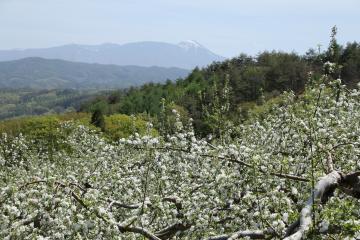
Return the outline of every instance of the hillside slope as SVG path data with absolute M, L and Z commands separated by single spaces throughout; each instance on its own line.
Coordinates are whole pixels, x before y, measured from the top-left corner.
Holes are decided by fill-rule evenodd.
M 38 58 L 27 58 L 24 59 L 6 62 L 0 62 L 0 88 L 21 88 L 44 89 L 63 89 L 67 88 L 80 89 L 103 89 L 126 88 L 140 85 L 151 82 L 163 82 L 169 79 L 173 80 L 184 77 L 190 72 L 187 70 L 176 68 L 148 67 L 106 65 L 70 62 L 61 60 L 53 60 Z
M 254 57 L 244 55 L 218 63 L 212 64 L 206 68 L 194 70 L 187 78 L 174 82 L 168 82 L 164 84 L 147 84 L 139 88 L 115 92 L 100 97 L 82 106 L 82 111 L 90 111 L 99 106 L 108 114 L 118 112 L 128 114 L 145 113 L 161 118 L 164 105 L 173 108 L 175 104 L 190 116 L 198 133 L 209 134 L 207 133 L 219 134 L 219 130 L 224 126 L 223 119 L 232 119 L 235 123 L 247 118 L 248 110 L 265 101 L 273 98 L 285 91 L 292 91 L 298 94 L 302 93 L 306 84 L 321 76 L 326 70 L 323 66 L 327 61 L 336 62 L 342 66 L 341 71 L 330 75 L 335 79 L 340 75 L 344 83 L 350 88 L 354 88 L 360 80 L 360 46 L 357 42 L 339 46 L 338 59 L 332 59 L 329 51 L 319 54 L 312 50 L 303 56 L 295 53 L 273 52 L 264 52 Z M 312 77 L 308 76 L 310 72 Z

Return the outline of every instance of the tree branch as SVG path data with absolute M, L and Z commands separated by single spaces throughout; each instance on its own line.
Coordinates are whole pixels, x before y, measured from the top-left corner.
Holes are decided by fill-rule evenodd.
M 320 200 L 324 203 L 328 200 L 328 196 L 332 194 L 333 192 L 338 186 L 342 179 L 342 175 L 336 171 L 332 171 L 327 175 L 321 178 L 317 183 L 314 189 L 313 188 L 312 196 L 310 196 L 305 205 L 301 211 L 299 220 L 300 222 L 299 226 L 296 232 L 289 236 L 283 240 L 299 240 L 303 238 L 311 226 L 312 224 L 312 209 L 315 201 Z M 290 227 L 294 228 L 293 223 Z
M 273 235 L 273 232 L 268 230 L 246 230 L 242 231 L 239 231 L 230 235 L 222 235 L 211 237 L 207 240 L 234 240 L 245 237 L 249 237 L 251 239 L 264 239 L 268 236 L 266 235 Z
M 169 239 L 173 237 L 177 232 L 181 231 L 185 231 L 191 227 L 191 225 L 185 225 L 181 223 L 176 223 L 172 225 L 163 229 L 155 233 L 156 236 L 163 240 Z
M 109 204 L 110 203 L 107 209 L 110 209 L 111 211 L 112 206 L 114 206 L 122 208 L 131 209 L 137 209 L 142 206 L 140 205 L 142 204 L 125 204 L 112 199 L 108 199 Z

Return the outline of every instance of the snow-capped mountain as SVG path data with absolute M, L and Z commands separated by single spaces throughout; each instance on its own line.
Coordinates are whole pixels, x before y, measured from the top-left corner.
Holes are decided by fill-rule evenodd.
M 212 52 L 194 40 L 189 40 L 174 44 L 159 42 L 139 42 L 120 45 L 119 44 L 107 43 L 99 45 L 83 45 L 73 44 L 49 48 L 16 50 L 6 50 L 0 51 L 0 61 L 5 61 L 16 60 L 29 57 L 38 57 L 50 59 L 58 59 L 70 61 L 90 63 L 125 65 L 150 66 L 169 67 L 175 67 L 189 69 L 196 67 L 203 67 L 215 61 L 219 61 L 224 60 L 224 58 Z
M 188 50 L 195 49 L 205 49 L 205 47 L 201 45 L 201 44 L 194 40 L 185 40 L 187 41 L 183 41 L 178 44 L 178 46 L 179 46 L 184 49 Z

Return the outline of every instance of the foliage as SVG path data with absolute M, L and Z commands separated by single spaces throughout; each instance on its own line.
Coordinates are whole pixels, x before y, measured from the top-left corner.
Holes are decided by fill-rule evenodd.
M 50 115 L 21 118 L 7 120 L 0 122 L 0 132 L 5 134 L 10 137 L 15 137 L 21 134 L 27 138 L 32 140 L 35 146 L 41 148 L 45 146 L 57 146 L 57 142 L 67 136 L 69 132 L 64 132 L 60 129 L 63 124 L 69 121 L 73 122 L 76 125 L 82 125 L 96 131 L 101 131 L 107 139 L 116 141 L 122 138 L 126 138 L 136 133 L 141 136 L 145 135 L 158 136 L 158 131 L 152 127 L 152 124 L 148 123 L 149 119 L 145 116 L 141 115 L 134 116 L 130 116 L 123 114 L 116 114 L 108 116 L 104 116 L 101 111 L 97 111 L 100 115 L 84 113 L 78 113 L 72 112 L 64 114 Z M 100 118 L 100 125 L 95 125 L 93 117 Z M 59 146 L 54 149 L 57 150 L 66 146 Z M 168 123 L 174 123 L 174 120 Z
M 20 135 L 26 136 L 26 139 L 32 143 L 32 150 L 35 150 L 37 152 L 45 152 L 49 153 L 49 157 L 52 157 L 52 154 L 56 151 L 63 150 L 68 151 L 72 150 L 71 144 L 65 142 L 65 140 L 69 133 L 68 131 L 64 131 L 61 127 L 62 123 L 70 119 L 77 122 L 79 124 L 87 124 L 89 116 L 88 114 L 82 113 L 81 114 L 69 113 L 70 114 L 58 115 L 53 115 L 32 117 L 9 120 L 0 123 L 0 131 L 2 134 L 6 134 L 7 138 L 11 139 Z
M 145 113 L 157 118 L 161 118 L 162 104 L 162 98 L 168 103 L 173 103 L 184 108 L 192 119 L 197 134 L 201 136 L 218 132 L 218 126 L 215 114 L 209 114 L 209 110 L 214 113 L 229 103 L 229 109 L 226 113 L 221 115 L 235 124 L 239 124 L 247 119 L 248 113 L 252 106 L 261 102 L 278 96 L 284 91 L 292 91 L 297 95 L 303 93 L 308 77 L 308 73 L 312 72 L 314 79 L 319 77 L 328 70 L 322 66 L 327 62 L 332 62 L 341 67 L 343 82 L 350 88 L 354 88 L 360 79 L 360 48 L 358 43 L 350 43 L 345 46 L 340 46 L 336 41 L 336 27 L 332 33 L 330 46 L 326 51 L 317 51 L 310 49 L 306 55 L 302 56 L 295 53 L 274 52 L 264 52 L 254 57 L 243 54 L 235 58 L 220 62 L 216 62 L 203 69 L 195 68 L 188 77 L 174 82 L 169 81 L 163 84 L 146 84 L 137 88 L 132 88 L 125 91 L 116 91 L 96 99 L 82 106 L 81 111 L 91 111 L 94 105 L 101 103 L 106 110 L 106 114 L 121 113 L 130 115 L 140 113 Z M 226 86 L 229 90 L 226 102 L 220 99 Z M 334 79 L 339 78 L 339 70 L 329 75 Z M 216 97 L 220 100 L 215 108 Z
M 151 128 L 149 124 L 138 116 L 130 116 L 122 114 L 116 114 L 105 117 L 105 127 L 104 131 L 112 140 L 116 141 L 123 138 L 127 138 L 131 135 L 136 133 L 141 136 L 148 135 L 152 136 L 157 134 L 156 130 Z
M 81 91 L 68 89 L 66 90 L 42 90 L 20 89 L 16 90 L 12 89 L 4 89 L 0 91 L 0 119 L 6 119 L 34 115 L 57 114 L 77 111 L 80 107 L 80 105 L 96 96 L 96 91 Z
M 15 136 L 21 133 L 27 135 L 32 136 L 34 135 L 33 131 L 37 131 L 40 130 L 46 132 L 46 130 L 42 130 L 43 126 L 47 126 L 55 129 L 60 126 L 62 122 L 70 121 L 74 121 L 79 123 L 83 125 L 89 126 L 90 116 L 88 113 L 79 113 L 72 112 L 59 115 L 55 115 L 35 116 L 23 118 L 18 118 L 2 121 L 0 123 L 0 129 L 1 133 L 5 133 L 10 136 Z M 39 134 L 40 137 L 43 134 Z

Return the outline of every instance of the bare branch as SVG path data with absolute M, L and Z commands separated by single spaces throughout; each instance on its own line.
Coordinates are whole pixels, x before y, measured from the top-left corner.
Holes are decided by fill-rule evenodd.
M 300 224 L 300 220 L 299 219 L 297 220 L 290 225 L 286 230 L 285 238 L 286 237 L 287 237 L 293 234 L 295 230 Z
M 328 200 L 328 196 L 333 192 L 342 180 L 342 176 L 338 171 L 333 171 L 320 179 L 317 183 L 312 193 L 305 205 L 301 211 L 299 220 L 300 222 L 299 227 L 295 233 L 285 238 L 287 240 L 299 240 L 303 238 L 311 226 L 312 224 L 312 210 L 313 206 L 317 200 L 321 200 L 323 203 Z
M 191 225 L 185 225 L 181 223 L 176 223 L 172 225 L 163 229 L 155 233 L 156 236 L 163 240 L 169 239 L 173 237 L 177 232 L 181 231 L 185 231 L 191 227 Z
M 110 203 L 107 209 L 112 209 L 112 206 L 114 206 L 127 209 L 137 209 L 142 206 L 140 205 L 142 204 L 125 204 L 112 199 L 108 199 L 109 204 Z
M 305 182 L 309 182 L 309 180 L 305 178 L 293 175 L 288 174 L 274 173 L 269 173 L 269 175 L 276 176 L 282 178 L 283 178 L 299 181 Z
M 325 147 L 321 145 L 319 147 L 327 154 L 327 158 L 324 160 L 326 160 L 325 164 L 326 168 L 326 173 L 330 173 L 330 172 L 334 171 L 333 158 L 330 150 L 325 149 Z
M 233 240 L 244 237 L 250 237 L 252 239 L 264 239 L 266 237 L 266 233 L 265 231 L 257 230 L 252 231 L 248 230 L 244 231 L 240 231 L 232 235 L 228 240 Z
M 272 231 L 264 230 L 246 230 L 242 231 L 239 231 L 230 235 L 222 235 L 211 237 L 207 240 L 232 240 L 248 237 L 251 239 L 264 239 L 268 236 L 266 235 L 273 235 L 273 233 Z
M 142 235 L 150 240 L 163 240 L 155 235 L 148 230 L 144 228 L 138 227 L 125 227 L 119 224 L 117 224 L 118 227 L 121 232 L 128 232 L 137 233 Z

